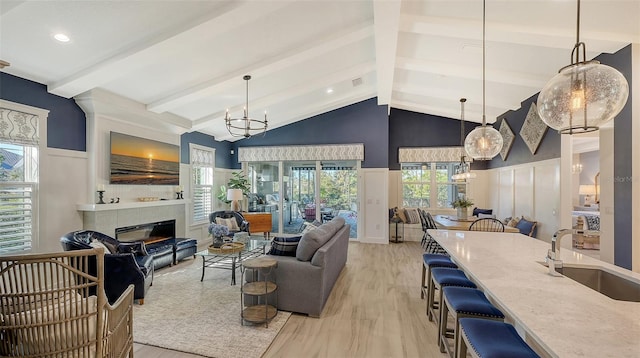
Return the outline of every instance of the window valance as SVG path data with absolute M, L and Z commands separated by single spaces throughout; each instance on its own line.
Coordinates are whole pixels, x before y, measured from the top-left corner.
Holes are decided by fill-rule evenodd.
M 345 144 L 343 145 L 311 145 L 289 146 L 248 147 L 242 147 L 238 149 L 239 162 L 289 161 L 318 160 L 364 160 L 364 144 Z
M 462 151 L 462 147 L 456 146 L 458 147 L 423 147 L 399 148 L 399 163 L 416 163 L 439 162 L 459 162 Z
M 38 127 L 39 115 L 18 110 L 11 102 L 1 101 L 0 104 L 0 139 L 6 142 L 23 145 L 32 145 L 37 146 L 39 142 L 39 136 Z
M 190 160 L 191 158 L 191 164 L 195 165 L 206 166 L 214 166 L 215 162 L 215 149 L 202 149 L 192 146 L 191 149 Z

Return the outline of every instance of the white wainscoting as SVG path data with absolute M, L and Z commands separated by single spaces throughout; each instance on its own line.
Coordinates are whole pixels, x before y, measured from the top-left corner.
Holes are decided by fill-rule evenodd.
M 560 205 L 560 159 L 548 160 L 488 170 L 487 190 L 489 201 L 489 207 L 493 208 L 498 218 L 503 219 L 510 216 L 524 216 L 538 222 L 537 238 L 549 242 L 554 232 L 558 230 L 560 221 L 559 209 Z

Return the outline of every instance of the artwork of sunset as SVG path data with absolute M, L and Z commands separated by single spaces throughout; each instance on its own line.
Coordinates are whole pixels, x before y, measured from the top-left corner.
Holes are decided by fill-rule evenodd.
M 179 146 L 148 139 L 137 137 L 111 131 L 111 161 L 110 184 L 161 185 L 179 185 Z

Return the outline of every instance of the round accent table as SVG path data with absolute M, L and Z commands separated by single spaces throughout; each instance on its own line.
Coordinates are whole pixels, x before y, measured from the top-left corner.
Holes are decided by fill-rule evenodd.
M 277 266 L 277 261 L 266 257 L 260 257 L 252 259 L 248 259 L 242 262 L 241 269 L 241 324 L 244 325 L 245 321 L 258 324 L 264 323 L 267 328 L 269 321 L 277 315 L 277 286 L 275 282 L 275 269 Z M 250 282 L 245 282 L 244 274 Z

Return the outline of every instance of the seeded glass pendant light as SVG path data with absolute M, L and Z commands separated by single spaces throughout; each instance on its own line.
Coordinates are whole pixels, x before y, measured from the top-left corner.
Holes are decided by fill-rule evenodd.
M 485 74 L 486 50 L 486 0 L 483 0 L 483 55 L 482 66 L 483 102 L 482 125 L 477 127 L 466 137 L 464 145 L 466 152 L 475 160 L 490 160 L 498 154 L 502 148 L 503 144 L 503 139 L 499 131 L 492 127 L 486 125 L 486 116 L 485 112 L 486 102 L 485 98 L 486 86 Z
M 472 173 L 470 167 L 470 163 L 465 162 L 466 153 L 464 147 L 464 103 L 466 102 L 466 98 L 460 98 L 461 108 L 461 121 L 460 119 L 461 127 L 461 133 L 460 137 L 461 145 L 461 150 L 460 163 L 456 166 L 454 175 L 452 175 L 452 180 L 464 180 L 474 178 L 476 177 L 476 173 Z
M 584 133 L 598 130 L 600 126 L 614 118 L 623 108 L 627 100 L 629 92 L 628 83 L 622 74 L 614 68 L 600 64 L 597 60 L 586 61 L 586 45 L 579 40 L 580 28 L 580 0 L 577 0 L 577 20 L 576 43 L 571 54 L 571 64 L 560 69 L 558 74 L 550 80 L 540 92 L 537 103 L 538 113 L 543 121 L 550 127 L 557 130 L 562 134 Z

